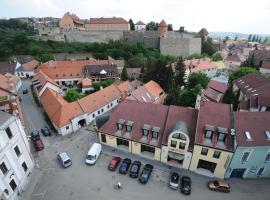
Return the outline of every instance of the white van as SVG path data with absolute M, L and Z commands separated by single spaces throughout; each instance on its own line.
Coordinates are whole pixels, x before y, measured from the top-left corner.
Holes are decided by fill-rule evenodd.
M 90 164 L 91 165 L 95 164 L 95 163 L 97 160 L 102 150 L 102 148 L 101 144 L 97 143 L 94 143 L 88 152 L 86 159 L 86 164 Z

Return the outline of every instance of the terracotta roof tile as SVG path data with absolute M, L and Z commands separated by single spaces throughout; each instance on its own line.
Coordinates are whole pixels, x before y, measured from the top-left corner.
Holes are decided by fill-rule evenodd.
M 208 83 L 208 87 L 209 87 L 219 92 L 224 94 L 225 93 L 227 89 L 227 85 L 224 83 L 219 82 L 214 80 L 212 80 Z
M 26 71 L 30 71 L 35 69 L 36 67 L 37 69 L 38 63 L 39 65 L 38 61 L 34 60 L 31 61 L 26 63 L 22 65 L 23 69 Z
M 191 60 L 188 60 L 184 61 L 185 67 L 190 69 L 192 73 L 193 72 L 198 72 L 204 70 L 218 68 L 218 64 L 215 62 L 213 62 L 209 59 L 195 59 Z
M 89 24 L 128 24 L 128 23 L 125 19 L 116 17 L 109 18 L 105 18 L 101 17 L 102 18 L 90 18 Z

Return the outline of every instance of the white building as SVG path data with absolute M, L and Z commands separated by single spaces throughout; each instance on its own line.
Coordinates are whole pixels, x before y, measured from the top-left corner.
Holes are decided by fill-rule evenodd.
M 4 112 L 0 111 L 0 200 L 12 200 L 16 198 L 24 189 L 29 180 L 29 176 L 34 166 L 33 160 L 30 153 L 30 147 L 24 131 L 18 118 L 14 116 Z
M 142 31 L 146 30 L 146 23 L 145 25 L 142 21 L 138 21 L 135 25 L 135 31 Z
M 34 60 L 31 61 L 23 64 L 21 64 L 18 62 L 17 62 L 15 70 L 17 76 L 21 78 L 30 78 L 34 76 L 35 76 L 35 71 L 37 68 L 39 64 L 38 61 Z

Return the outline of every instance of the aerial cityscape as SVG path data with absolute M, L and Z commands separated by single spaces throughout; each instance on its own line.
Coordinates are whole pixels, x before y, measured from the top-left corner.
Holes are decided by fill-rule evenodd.
M 140 199 L 157 200 L 171 199 L 214 200 L 268 200 L 270 195 L 270 18 L 270 3 L 266 0 L 251 1 L 247 0 L 217 2 L 210 0 L 201 1 L 197 0 L 142 1 L 120 0 L 67 1 L 37 0 L 8 1 L 2 0 L 0 4 L 0 200 L 58 200 L 115 199 L 132 200 Z

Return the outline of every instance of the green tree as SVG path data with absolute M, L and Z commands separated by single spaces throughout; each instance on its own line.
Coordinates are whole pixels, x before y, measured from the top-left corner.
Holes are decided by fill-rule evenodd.
M 265 36 L 263 43 L 266 44 L 268 42 L 268 38 L 266 37 Z
M 126 67 L 124 65 L 124 67 L 121 74 L 121 80 L 124 81 L 128 80 L 129 78 Z
M 169 31 L 173 31 L 173 28 L 172 24 L 168 24 L 168 26 L 167 30 Z
M 184 85 L 185 68 L 185 65 L 184 65 L 182 57 L 180 57 L 176 64 L 175 69 L 175 76 L 174 81 L 175 79 L 175 84 L 176 88 L 178 88 Z
M 252 34 L 249 34 L 248 39 L 249 43 L 252 39 Z
M 129 22 L 130 26 L 130 30 L 133 30 L 134 32 L 135 28 L 135 25 L 132 19 L 130 19 Z
M 202 53 L 204 53 L 208 55 L 208 56 L 212 56 L 213 54 L 217 52 L 217 47 L 212 43 L 212 39 L 211 38 L 207 38 L 207 40 L 202 43 Z
M 54 60 L 54 56 L 51 54 L 43 54 L 35 56 L 35 59 L 41 63 L 48 62 L 46 61 Z
M 219 61 L 223 60 L 223 58 L 220 53 L 216 53 L 210 57 L 213 59 L 211 60 L 215 61 Z
M 66 101 L 71 102 L 75 101 L 81 98 L 81 96 L 79 92 L 74 88 L 69 88 L 71 89 L 67 89 L 69 90 L 65 93 L 64 98 Z
M 256 35 L 253 35 L 252 40 L 252 42 L 255 42 L 256 40 Z
M 95 91 L 97 91 L 101 89 L 101 87 L 104 88 L 109 86 L 114 83 L 114 80 L 103 80 L 105 81 L 96 82 L 98 83 L 93 83 L 93 87 Z
M 242 67 L 232 72 L 229 76 L 229 82 L 231 83 L 232 81 L 237 79 L 245 75 L 250 73 L 257 72 L 256 69 L 248 67 Z
M 146 29 L 146 30 L 153 31 L 157 30 L 158 28 L 158 23 L 152 21 L 148 23 L 147 22 Z
M 187 85 L 188 89 L 192 89 L 196 87 L 198 85 L 199 85 L 203 88 L 205 89 L 207 87 L 209 80 L 206 74 L 199 72 L 197 73 L 191 73 L 188 78 Z
M 201 92 L 202 88 L 200 84 L 199 84 L 194 87 L 195 88 L 190 89 L 186 89 L 182 90 L 180 94 L 179 101 L 180 106 L 191 107 L 195 107 L 196 99 L 198 94 L 199 95 Z

